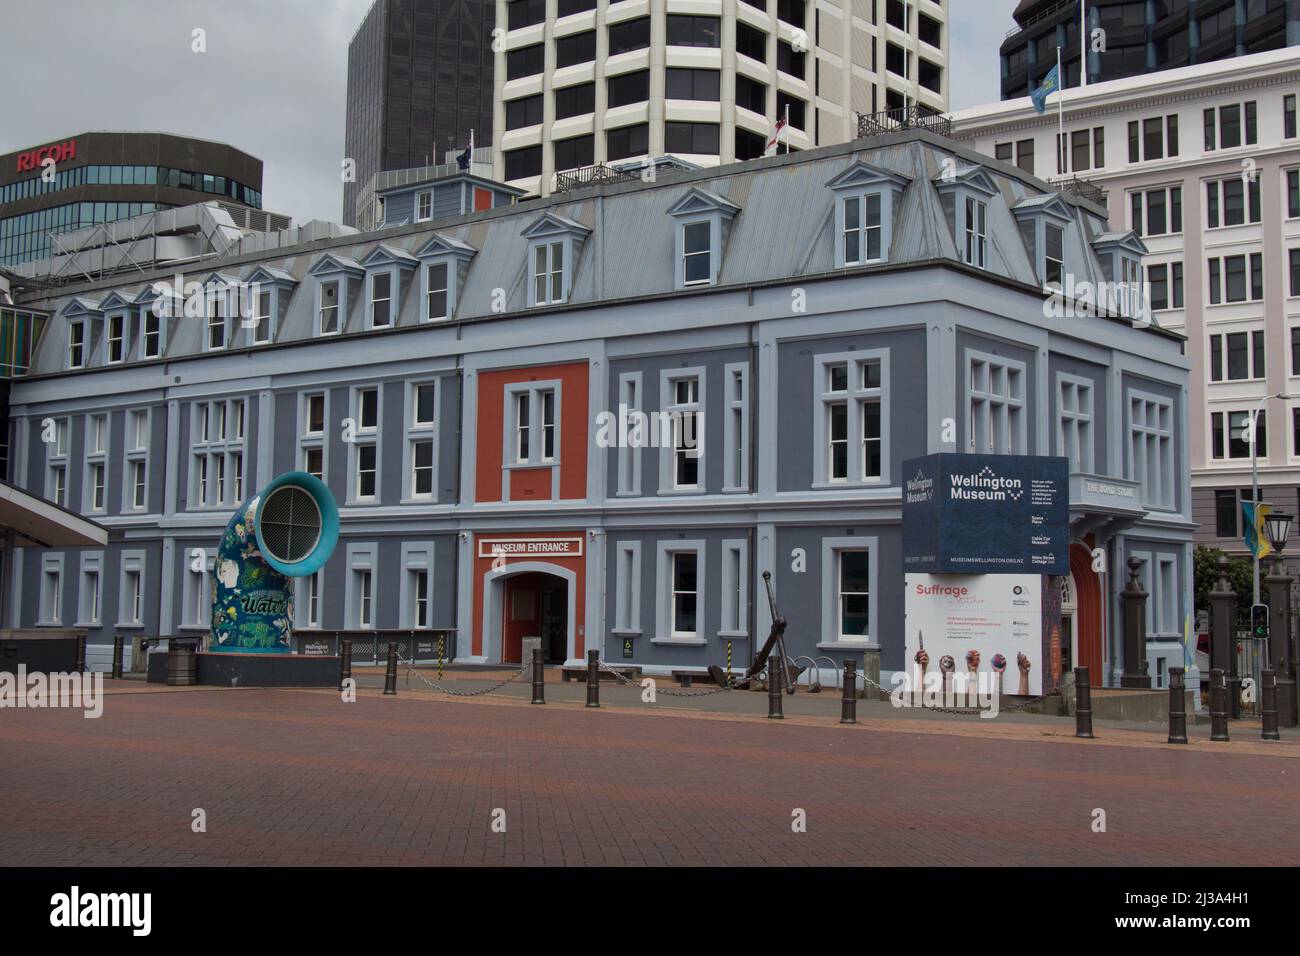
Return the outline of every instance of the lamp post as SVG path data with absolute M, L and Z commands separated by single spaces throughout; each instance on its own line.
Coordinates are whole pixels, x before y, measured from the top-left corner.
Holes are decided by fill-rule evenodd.
M 1252 478 L 1252 496 L 1253 508 L 1257 508 L 1259 503 L 1258 461 L 1257 457 L 1258 435 L 1257 428 L 1258 416 L 1263 410 L 1266 403 L 1271 399 L 1287 399 L 1286 394 L 1278 393 L 1261 399 L 1251 414 L 1250 423 L 1250 435 Z M 1257 546 L 1253 555 L 1253 606 L 1260 604 L 1260 564 Z
M 1293 515 L 1283 512 L 1274 512 L 1265 519 L 1265 529 L 1274 554 L 1272 572 L 1265 580 L 1269 601 L 1269 629 L 1265 650 L 1264 667 L 1273 669 L 1276 691 L 1275 707 L 1279 726 L 1294 727 L 1297 722 L 1296 689 L 1291 648 L 1290 600 L 1292 580 L 1283 570 L 1282 557 L 1293 521 Z

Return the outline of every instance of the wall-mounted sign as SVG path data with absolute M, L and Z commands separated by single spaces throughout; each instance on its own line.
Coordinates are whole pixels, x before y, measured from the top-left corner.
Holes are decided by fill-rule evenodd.
M 301 653 L 310 656 L 329 656 L 331 653 L 331 645 L 329 641 L 323 640 L 313 640 L 301 642 Z
M 632 638 L 624 638 L 622 644 L 622 656 L 626 659 L 631 659 L 634 655 L 634 643 Z
M 44 146 L 17 155 L 17 172 L 32 171 L 40 171 L 44 160 L 48 158 L 60 163 L 71 161 L 76 155 L 76 139 Z
M 995 687 L 1002 694 L 1038 696 L 1043 693 L 1045 673 L 1054 669 L 1044 640 L 1042 576 L 1035 574 L 934 575 L 910 573 L 905 576 L 906 664 L 909 672 L 941 673 L 947 681 L 952 673 L 985 675 L 986 687 Z M 922 649 L 926 660 L 917 661 Z
M 507 559 L 517 558 L 556 557 L 581 557 L 583 553 L 583 539 L 579 537 L 567 537 L 563 538 L 541 539 L 480 538 L 478 542 L 478 558 L 494 558 L 501 557 Z
M 904 571 L 947 574 L 1026 573 L 1057 575 L 1068 574 L 1069 520 L 1069 465 L 1065 457 L 957 454 L 943 453 L 907 461 L 903 465 L 903 529 Z

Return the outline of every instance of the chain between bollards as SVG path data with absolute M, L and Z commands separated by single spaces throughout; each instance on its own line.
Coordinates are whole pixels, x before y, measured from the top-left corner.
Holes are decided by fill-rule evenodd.
M 1076 713 L 1076 738 L 1094 739 L 1093 729 L 1091 701 L 1091 690 L 1089 668 L 1085 666 L 1075 667 Z
M 769 719 L 783 719 L 782 684 L 782 672 L 784 668 L 784 661 L 777 656 L 772 656 L 768 662 L 768 687 Z
M 124 650 L 124 639 L 123 635 L 117 634 L 114 639 L 113 661 L 111 675 L 112 679 L 121 679 L 123 675 L 123 671 L 122 658 Z
M 544 670 L 543 653 L 541 648 L 534 648 L 532 652 L 532 704 L 545 704 L 544 683 Z
M 1262 720 L 1261 739 L 1266 740 L 1280 740 L 1278 725 L 1276 672 L 1270 669 L 1261 671 L 1261 716 Z
M 1171 667 L 1169 671 L 1169 729 L 1168 742 L 1172 744 L 1187 744 L 1186 721 L 1185 670 L 1180 667 Z
M 599 707 L 599 650 L 589 650 L 588 655 L 586 699 L 586 707 L 591 708 Z
M 385 676 L 384 695 L 396 695 L 398 648 L 396 642 L 390 642 L 388 645 L 386 675 Z
M 1210 681 L 1211 741 L 1222 742 L 1229 741 L 1227 691 L 1226 674 L 1222 668 L 1215 668 L 1210 671 Z
M 848 659 L 844 663 L 841 711 L 840 724 L 857 724 L 856 709 L 856 667 L 854 659 Z
M 346 682 L 352 679 L 352 642 L 349 640 L 342 640 L 340 644 L 340 663 L 341 667 L 340 676 L 340 690 L 344 689 Z

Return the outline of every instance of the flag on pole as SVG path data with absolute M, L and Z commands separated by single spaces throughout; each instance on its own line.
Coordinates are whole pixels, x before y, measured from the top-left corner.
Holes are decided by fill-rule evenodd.
M 460 170 L 469 170 L 472 159 L 474 146 L 474 132 L 472 129 L 470 135 L 469 145 L 464 151 L 457 156 L 457 165 Z
M 1040 115 L 1046 112 L 1046 98 L 1054 93 L 1060 93 L 1060 73 L 1059 65 L 1053 67 L 1051 71 L 1045 76 L 1041 85 L 1031 93 L 1031 99 L 1036 110 Z
M 1273 553 L 1273 549 L 1266 533 L 1265 524 L 1267 518 L 1272 511 L 1272 505 L 1268 504 L 1242 501 L 1241 506 L 1245 519 L 1245 527 L 1244 542 L 1249 551 L 1262 559 Z
M 778 148 L 782 138 L 783 133 L 787 125 L 787 119 L 784 117 L 778 119 L 775 125 L 773 134 L 766 144 L 764 152 L 764 156 L 774 155 Z

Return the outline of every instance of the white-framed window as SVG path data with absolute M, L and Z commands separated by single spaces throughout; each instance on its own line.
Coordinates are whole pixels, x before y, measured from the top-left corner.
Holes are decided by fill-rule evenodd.
M 533 304 L 538 306 L 565 302 L 565 243 L 561 241 L 540 242 L 533 246 Z
M 86 323 L 82 320 L 68 322 L 68 340 L 67 365 L 69 369 L 79 369 L 85 367 L 86 351 Z
M 879 645 L 876 602 L 872 598 L 878 591 L 878 538 L 849 535 L 823 538 L 821 550 L 822 588 L 822 620 L 820 648 L 853 647 L 874 647 Z
M 1028 454 L 1025 412 L 1026 364 L 1022 362 L 968 349 L 966 363 L 967 409 L 967 449 L 970 453 L 989 454 Z
M 1257 144 L 1257 101 L 1247 101 L 1203 110 L 1204 145 L 1206 152 Z
M 434 321 L 448 318 L 450 314 L 449 307 L 449 287 L 450 263 L 446 261 L 427 262 L 423 265 L 425 282 L 424 309 L 423 320 Z
M 703 454 L 702 430 L 703 426 L 703 409 L 701 393 L 701 378 L 696 375 L 675 377 L 670 380 L 671 402 L 667 408 L 672 430 L 672 489 L 677 490 L 698 490 L 701 486 L 701 462 Z
M 106 335 L 106 363 L 111 364 L 117 364 L 123 362 L 126 356 L 126 326 L 127 314 L 123 312 L 115 312 L 108 315 L 106 319 L 107 330 Z
M 189 508 L 229 508 L 242 502 L 243 486 L 245 399 L 196 400 L 192 405 L 191 436 L 192 473 Z
M 319 281 L 318 334 L 324 336 L 338 334 L 342 328 L 342 315 L 341 298 L 343 282 L 340 278 Z
M 1060 288 L 1063 282 L 1064 272 L 1064 230 L 1061 226 L 1051 223 L 1044 223 L 1044 277 L 1045 285 Z
M 882 261 L 885 255 L 884 230 L 882 215 L 883 194 L 878 192 L 846 196 L 842 201 L 842 213 L 843 230 L 841 239 L 844 265 L 859 265 Z
M 147 359 L 160 357 L 162 353 L 162 318 L 151 308 L 144 308 L 142 314 L 141 357 Z
M 1223 332 L 1211 334 L 1209 338 L 1209 362 L 1210 382 L 1260 380 L 1266 378 L 1266 359 L 1265 334 L 1263 328 L 1246 331 Z
M 299 444 L 299 466 L 301 470 L 316 477 L 321 480 L 325 480 L 327 443 L 325 435 L 327 419 L 327 393 L 323 392 L 299 393 L 298 400 Z
M 1127 478 L 1140 484 L 1141 501 L 1146 507 L 1172 511 L 1175 506 L 1175 474 L 1173 440 L 1174 405 L 1172 401 L 1160 396 L 1131 389 L 1128 394 L 1129 434 L 1129 446 Z
M 1065 457 L 1070 461 L 1070 470 L 1081 473 L 1094 473 L 1094 446 L 1093 429 L 1094 407 L 1094 383 L 1089 379 L 1058 372 L 1057 379 L 1057 454 Z
M 1182 309 L 1184 305 L 1184 279 L 1182 262 L 1152 264 L 1147 267 L 1147 286 L 1151 308 L 1154 312 L 1172 309 Z
M 1259 176 L 1234 175 L 1224 178 L 1208 180 L 1206 184 L 1206 226 L 1211 229 L 1261 223 L 1262 219 L 1261 180 Z
M 744 363 L 731 363 L 724 368 L 724 380 L 726 391 L 726 418 L 724 424 L 724 443 L 725 447 L 723 492 L 746 491 L 749 486 L 749 366 Z
M 1130 227 L 1142 237 L 1179 234 L 1183 233 L 1182 186 L 1166 186 L 1130 192 Z
M 888 350 L 863 350 L 819 356 L 814 361 L 814 392 L 820 405 L 814 430 L 817 451 L 814 460 L 814 483 L 820 487 L 888 480 L 887 408 L 888 402 Z
M 706 285 L 711 282 L 713 273 L 712 264 L 712 220 L 697 220 L 681 224 L 682 234 L 682 283 L 687 286 L 696 285 Z
M 1243 410 L 1223 410 L 1210 412 L 1211 456 L 1214 460 L 1247 459 L 1252 458 L 1252 444 L 1257 445 L 1256 457 L 1262 458 L 1267 457 L 1267 410 L 1260 410 L 1256 419 L 1253 443 L 1250 424 L 1254 412 Z
M 401 554 L 403 577 L 400 588 L 400 605 L 399 626 L 406 628 L 433 628 L 433 579 L 434 545 L 430 543 L 417 543 L 405 542 Z
M 102 597 L 102 575 L 103 557 L 102 552 L 82 552 L 81 557 L 80 586 L 78 598 L 78 612 L 76 626 L 98 628 L 101 623 Z
M 387 328 L 392 326 L 395 320 L 394 299 L 394 273 L 389 270 L 373 272 L 369 277 L 370 299 L 370 328 Z
M 254 286 L 251 293 L 253 301 L 253 312 L 249 337 L 252 344 L 267 344 L 272 340 L 274 298 L 272 290 Z
M 214 573 L 215 555 L 210 548 L 193 547 L 186 550 L 182 556 L 184 587 L 182 599 L 182 619 L 181 628 L 207 630 L 211 628 L 212 618 L 212 604 L 215 594 L 215 578 Z
M 126 411 L 122 508 L 126 511 L 141 511 L 147 509 L 148 454 L 147 450 L 150 442 L 150 409 L 134 409 Z
M 1207 273 L 1209 297 L 1208 301 L 1212 305 L 1262 301 L 1264 294 L 1263 256 L 1259 253 L 1251 253 L 1208 258 Z
M 557 463 L 560 449 L 559 415 L 560 391 L 559 382 L 537 382 L 507 387 L 508 406 L 511 410 L 508 434 L 511 445 L 510 463 L 517 466 L 553 465 Z
M 618 388 L 619 419 L 626 417 L 630 423 L 628 441 L 620 440 L 617 445 L 617 496 L 639 496 L 641 492 L 641 448 L 647 438 L 644 426 L 638 427 L 632 423 L 643 422 L 642 402 L 643 376 L 641 372 L 619 373 Z
M 352 416 L 355 423 L 354 438 L 349 447 L 353 463 L 351 492 L 353 501 L 375 501 L 379 494 L 379 430 L 381 394 L 377 386 L 352 389 Z
M 348 576 L 345 595 L 345 618 L 347 627 L 359 629 L 373 629 L 375 625 L 374 584 L 376 571 L 377 547 L 373 544 L 351 544 L 347 545 L 347 566 Z
M 54 419 L 52 441 L 45 442 L 46 456 L 46 479 L 45 498 L 62 507 L 68 507 L 67 490 L 68 455 L 70 419 L 66 418 Z
M 41 579 L 40 606 L 38 625 L 45 626 L 60 626 L 63 622 L 63 599 L 64 555 L 59 553 L 41 555 L 42 574 Z
M 641 581 L 641 543 L 637 541 L 618 541 L 614 547 L 615 577 L 615 609 L 613 633 L 617 635 L 636 636 L 642 634 L 640 600 L 642 590 Z
M 306 583 L 306 627 L 320 628 L 321 616 L 320 598 L 321 586 L 321 572 L 307 576 Z
M 121 556 L 120 571 L 121 575 L 117 626 L 122 627 L 135 627 L 143 625 L 146 556 L 144 551 L 122 551 Z
M 84 449 L 85 469 L 83 508 L 87 513 L 104 513 L 107 507 L 107 471 L 109 436 L 109 420 L 106 412 L 87 416 L 85 422 L 85 445 Z
M 719 637 L 739 637 L 748 635 L 748 542 L 744 539 L 722 541 L 721 598 L 721 623 Z
M 411 499 L 431 500 L 437 497 L 436 479 L 436 439 L 437 382 L 433 381 L 407 383 L 406 433 L 407 481 L 406 496 Z
M 417 193 L 415 205 L 415 218 L 417 222 L 427 221 L 432 218 L 432 190 L 425 190 Z
M 693 551 L 675 551 L 671 557 L 671 636 L 677 638 L 693 638 L 699 636 L 700 624 L 698 617 L 699 593 L 698 571 L 699 555 Z
M 1179 153 L 1179 114 L 1169 114 L 1164 116 L 1155 116 L 1129 122 L 1127 127 L 1128 137 L 1128 162 L 1133 164 L 1177 157 Z
M 205 343 L 206 349 L 210 351 L 225 349 L 227 341 L 227 290 L 223 287 L 208 290 L 207 300 L 207 331 Z
M 968 195 L 965 199 L 964 237 L 964 261 L 968 264 L 982 269 L 987 268 L 987 220 L 988 210 L 987 203 Z

